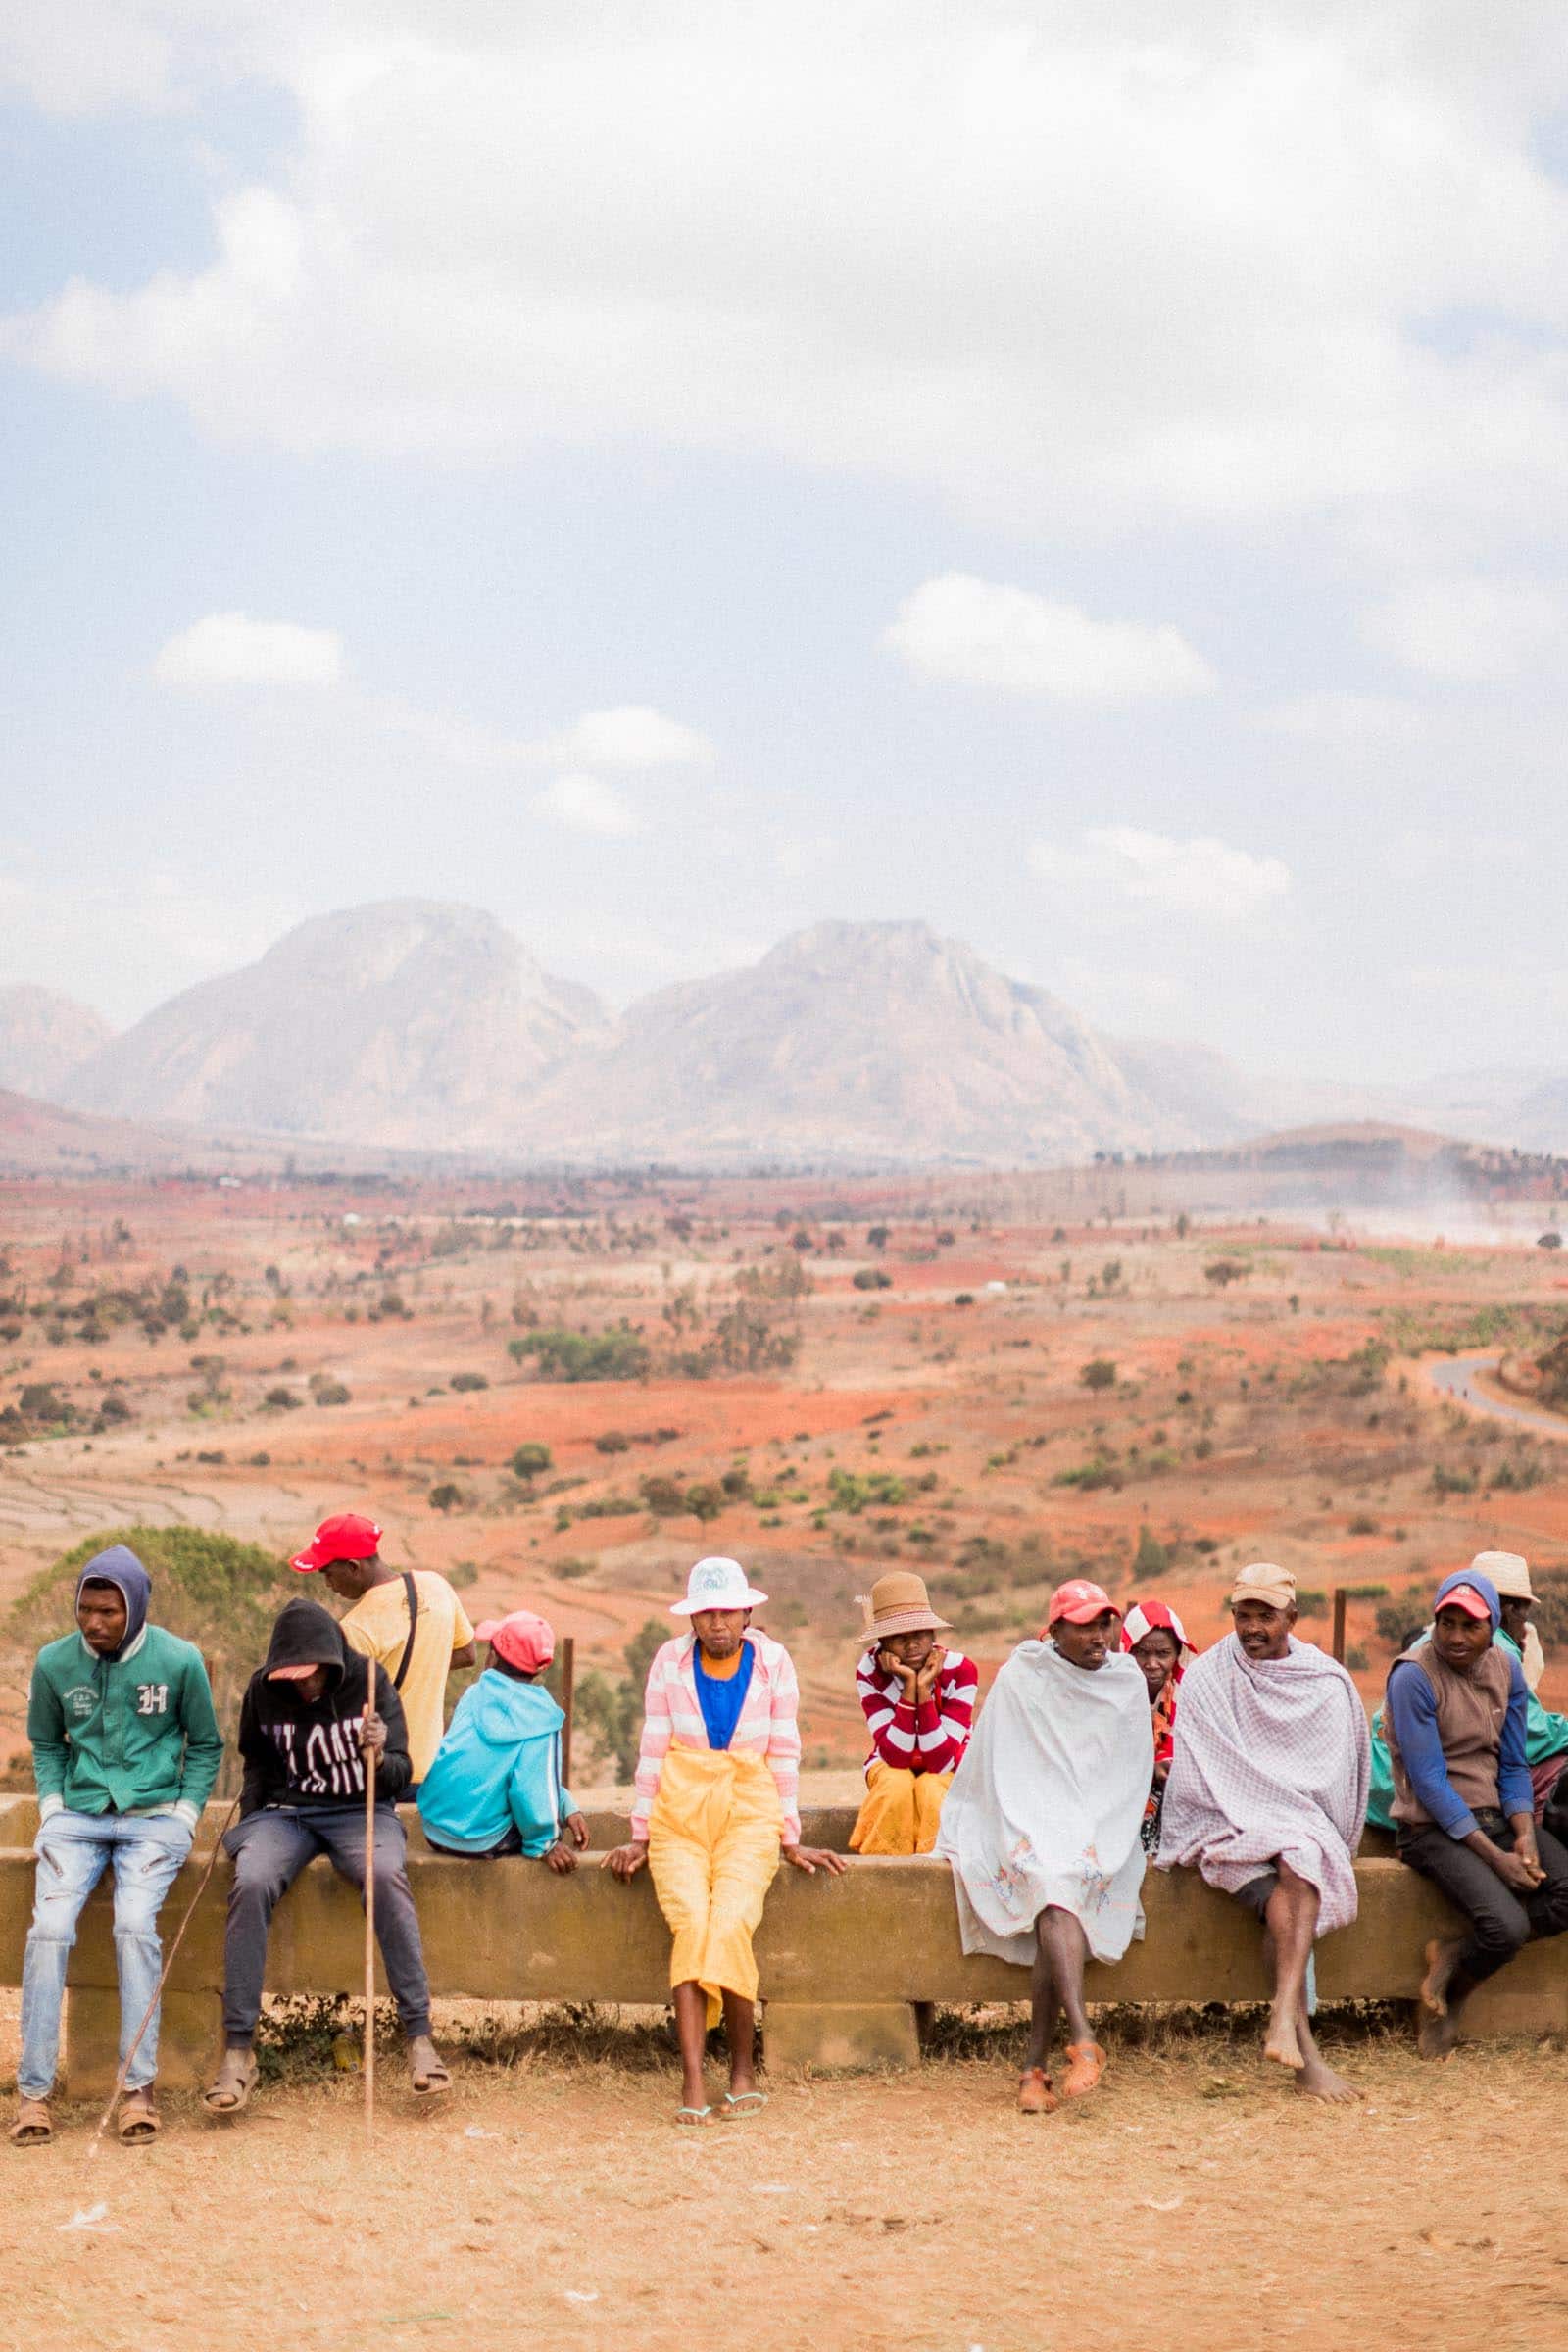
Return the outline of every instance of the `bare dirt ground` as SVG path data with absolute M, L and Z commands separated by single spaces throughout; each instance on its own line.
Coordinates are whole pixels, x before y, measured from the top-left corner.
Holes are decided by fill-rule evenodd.
M 768 2110 L 751 2123 L 674 2130 L 675 2078 L 615 2068 L 461 2066 L 445 2111 L 416 2113 L 394 2085 L 368 2152 L 355 2081 L 262 2095 L 240 2127 L 220 2127 L 170 2101 L 165 2138 L 145 2151 L 107 2145 L 88 2164 L 81 2125 L 45 2151 L 4 2153 L 8 2243 L 0 2345 L 86 2352 L 165 2352 L 283 2342 L 313 2347 L 599 2347 L 663 2352 L 744 2343 L 765 2352 L 1102 2352 L 1156 2343 L 1225 2352 L 1288 2344 L 1333 2352 L 1377 2341 L 1409 2352 L 1558 2347 L 1568 2335 L 1568 2255 L 1560 2223 L 1568 2135 L 1565 2057 L 1527 2045 L 1465 2052 L 1435 2074 L 1394 2042 L 1350 2048 L 1340 2060 L 1367 2094 L 1353 2111 L 1301 2102 L 1248 2051 L 1205 2039 L 1171 2053 L 1119 2053 L 1096 2101 L 1045 2120 L 1017 2117 L 1001 2065 L 941 2061 L 908 2078 L 775 2082 Z

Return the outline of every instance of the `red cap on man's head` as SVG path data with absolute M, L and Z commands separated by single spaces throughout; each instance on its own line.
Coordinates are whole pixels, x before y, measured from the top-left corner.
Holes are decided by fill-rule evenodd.
M 484 1621 L 476 1628 L 476 1639 L 492 1645 L 507 1662 L 524 1672 L 538 1672 L 549 1666 L 554 1657 L 555 1638 L 553 1628 L 541 1616 L 526 1610 L 516 1610 L 501 1619 Z
M 1071 1579 L 1059 1586 L 1053 1595 L 1048 1614 L 1047 1629 L 1062 1620 L 1077 1624 L 1089 1623 L 1107 1610 L 1119 1616 L 1120 1612 L 1108 1594 L 1098 1585 L 1086 1579 Z
M 377 1554 L 382 1532 L 376 1523 L 359 1514 L 343 1513 L 328 1518 L 319 1525 L 310 1544 L 291 1559 L 292 1568 L 302 1573 L 316 1572 L 338 1561 L 370 1559 Z
M 1466 1582 L 1450 1588 L 1443 1593 L 1438 1604 L 1439 1610 L 1453 1607 L 1474 1618 L 1491 1620 L 1492 1610 L 1488 1602 L 1476 1588 Z

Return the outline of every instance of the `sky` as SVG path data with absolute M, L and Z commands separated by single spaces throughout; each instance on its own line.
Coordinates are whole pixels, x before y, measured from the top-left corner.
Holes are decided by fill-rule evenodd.
M 328 908 L 410 895 L 488 907 L 550 967 L 613 1001 L 755 957 L 816 919 L 920 917 L 1115 1034 L 1198 1039 L 1259 1070 L 1379 1082 L 1496 1064 L 1568 1069 L 1561 836 L 1568 688 L 1568 41 L 1558 6 L 1463 0 L 58 0 L 0 20 L 0 981 L 41 981 L 123 1023 Z

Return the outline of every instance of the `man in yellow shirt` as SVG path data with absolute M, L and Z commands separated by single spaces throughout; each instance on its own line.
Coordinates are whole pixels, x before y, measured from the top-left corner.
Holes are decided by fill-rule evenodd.
M 352 1604 L 340 1622 L 344 1641 L 355 1650 L 381 1663 L 400 1694 L 408 1729 L 414 1782 L 399 1801 L 412 1802 L 443 1738 L 445 1686 L 450 1670 L 476 1663 L 475 1633 L 453 1588 L 441 1574 L 428 1570 L 398 1572 L 379 1558 L 380 1527 L 364 1516 L 344 1512 L 322 1522 L 310 1544 L 290 1564 L 301 1573 L 320 1572 L 334 1594 Z

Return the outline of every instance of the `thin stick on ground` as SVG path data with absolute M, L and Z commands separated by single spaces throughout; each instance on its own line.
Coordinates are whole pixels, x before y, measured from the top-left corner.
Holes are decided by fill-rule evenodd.
M 153 1994 L 126 2054 L 121 2064 L 112 2092 L 85 2150 L 89 2158 L 96 2153 L 123 2090 L 125 2081 L 160 2003 L 181 1942 L 216 1867 L 222 1840 L 238 1809 L 240 1798 L 237 1793 L 216 1835 L 208 1862 L 168 1951 Z

